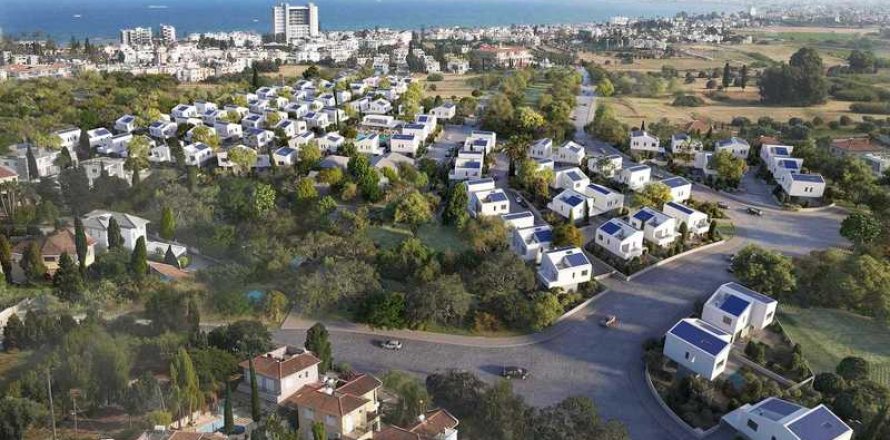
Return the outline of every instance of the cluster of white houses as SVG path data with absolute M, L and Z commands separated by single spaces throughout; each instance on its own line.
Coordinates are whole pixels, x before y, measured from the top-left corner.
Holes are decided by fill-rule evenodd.
M 101 127 L 85 131 L 90 148 L 103 157 L 82 162 L 89 176 L 99 176 L 104 167 L 109 175 L 129 180 L 131 174 L 123 166 L 131 140 L 143 133 L 148 136 L 150 163 L 173 162 L 174 158 L 167 141 L 178 136 L 181 127 L 190 126 L 183 136 L 185 165 L 203 166 L 213 163 L 223 168 L 233 167 L 228 154 L 234 149 L 250 149 L 256 152 L 255 169 L 264 169 L 276 165 L 294 165 L 302 146 L 314 141 L 326 154 L 336 154 L 345 143 L 353 143 L 359 152 L 377 156 L 385 154 L 387 139 L 390 152 L 414 157 L 420 148 L 436 133 L 438 122 L 453 118 L 457 112 L 454 103 L 445 103 L 407 122 L 397 120 L 388 114 L 397 112 L 392 103 L 406 91 L 412 78 L 395 76 L 385 77 L 373 76 L 351 83 L 345 76 L 333 81 L 319 80 L 301 80 L 289 87 L 261 87 L 253 93 L 240 94 L 236 98 L 247 106 L 231 104 L 222 106 L 206 101 L 178 104 L 157 120 L 142 126 L 134 115 L 122 115 L 111 130 Z M 59 151 L 20 143 L 0 159 L 0 164 L 28 180 L 57 175 L 61 170 L 55 164 Z M 363 115 L 357 137 L 347 140 L 337 132 L 325 132 L 328 128 L 349 120 L 348 113 Z M 77 128 L 67 128 L 54 133 L 76 161 L 75 149 L 81 142 L 82 131 Z M 27 158 L 29 150 L 37 161 L 37 175 L 32 177 Z M 209 136 L 219 138 L 221 147 L 216 149 L 200 141 Z M 279 140 L 287 145 L 278 145 Z
M 811 199 L 821 198 L 825 188 L 825 179 L 820 174 L 807 174 L 802 171 L 803 160 L 790 156 L 793 150 L 791 146 L 764 144 L 759 154 L 764 166 L 768 170 L 784 193 L 790 198 Z M 685 133 L 679 133 L 671 137 L 669 151 L 677 161 L 679 155 L 688 157 L 692 161 L 692 166 L 706 176 L 716 175 L 717 172 L 713 165 L 714 156 L 723 151 L 730 152 L 734 157 L 747 160 L 751 150 L 750 144 L 744 139 L 733 137 L 716 141 L 712 150 L 706 150 L 702 142 Z M 634 152 L 645 152 L 655 154 L 664 154 L 667 150 L 662 146 L 659 138 L 643 130 L 630 132 L 630 150 Z
M 682 319 L 665 334 L 664 355 L 678 364 L 682 370 L 713 380 L 723 373 L 727 365 L 733 343 L 768 326 L 773 322 L 778 304 L 776 300 L 734 282 L 730 282 L 720 286 L 704 304 L 701 319 L 693 318 Z M 854 431 L 823 404 L 811 409 L 775 397 L 771 397 L 755 404 L 746 404 L 723 416 L 722 420 L 746 438 L 754 440 L 850 440 Z

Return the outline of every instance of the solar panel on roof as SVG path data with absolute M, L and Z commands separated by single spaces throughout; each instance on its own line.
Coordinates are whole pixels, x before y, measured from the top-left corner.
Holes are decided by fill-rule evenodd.
M 780 155 L 789 155 L 788 149 L 783 147 L 774 148 L 775 154 Z
M 808 440 L 834 440 L 851 429 L 833 413 L 823 406 L 820 406 L 787 426 L 798 438 Z
M 536 231 L 533 235 L 538 242 L 540 243 L 553 242 L 553 231 L 549 229 L 544 229 L 542 230 Z
M 583 177 L 576 171 L 571 171 L 567 173 L 567 174 L 569 178 L 575 181 L 582 180 L 583 180 Z
M 750 304 L 749 302 L 745 300 L 734 295 L 728 295 L 720 306 L 720 309 L 732 315 L 737 317 L 741 315 L 747 309 Z
M 668 205 L 682 212 L 687 215 L 691 215 L 695 212 L 691 209 L 683 205 L 673 202 L 668 202 L 667 206 Z
M 756 407 L 757 408 L 777 414 L 783 417 L 787 416 L 801 409 L 802 407 L 793 403 L 776 398 L 771 398 Z
M 680 177 L 673 177 L 675 178 L 671 178 L 663 180 L 662 183 L 672 188 L 676 188 L 682 186 L 688 185 L 690 183 L 684 179 Z
M 573 195 L 561 198 L 564 202 L 572 206 L 577 206 L 583 202 L 583 201 L 580 197 Z
M 718 355 L 729 343 L 717 337 L 686 321 L 681 321 L 670 330 L 670 333 L 714 356 Z
M 587 186 L 597 192 L 602 193 L 600 194 L 606 195 L 611 194 L 609 190 L 601 186 L 593 184 L 591 184 Z
M 796 169 L 799 167 L 798 166 L 797 162 L 789 160 L 784 160 L 786 161 L 782 161 L 782 164 L 785 169 Z
M 634 218 L 644 223 L 648 222 L 650 220 L 654 217 L 654 214 L 644 210 L 641 210 L 634 214 Z
M 575 267 L 589 264 L 589 262 L 585 256 L 581 253 L 571 254 L 566 256 L 565 259 L 571 267 Z
M 793 174 L 792 179 L 794 180 L 807 182 L 818 183 L 825 182 L 821 175 L 809 174 Z
M 489 195 L 489 197 L 490 201 L 495 202 L 502 202 L 507 200 L 507 198 L 505 194 L 501 192 L 494 192 Z
M 612 222 L 608 222 L 604 224 L 599 228 L 608 235 L 613 235 L 622 229 L 619 225 Z

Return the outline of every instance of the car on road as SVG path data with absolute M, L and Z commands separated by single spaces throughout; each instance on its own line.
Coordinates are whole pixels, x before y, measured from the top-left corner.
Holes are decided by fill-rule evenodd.
M 761 209 L 752 207 L 748 207 L 746 210 L 747 213 L 751 215 L 758 216 L 763 216 L 763 212 Z
M 726 256 L 726 260 L 729 262 L 733 262 L 735 258 L 735 254 L 727 254 Z
M 605 328 L 609 328 L 616 327 L 618 323 L 617 317 L 614 315 L 607 315 L 600 321 L 600 325 Z
M 718 208 L 723 209 L 729 209 L 730 207 L 728 203 L 724 202 L 718 202 L 717 204 Z
M 527 206 L 526 205 L 526 203 L 524 199 L 520 196 L 516 196 L 515 198 L 515 202 L 519 205 L 523 207 Z
M 525 380 L 528 378 L 529 374 L 528 370 L 524 368 L 515 366 L 510 366 L 502 368 L 501 376 L 508 379 L 520 379 Z
M 403 346 L 402 342 L 398 340 L 388 340 L 381 342 L 380 346 L 384 349 L 391 350 L 401 350 Z

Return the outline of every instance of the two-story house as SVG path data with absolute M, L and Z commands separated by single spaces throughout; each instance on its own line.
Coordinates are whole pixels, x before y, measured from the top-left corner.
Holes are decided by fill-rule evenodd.
M 704 305 L 702 313 L 703 320 L 731 335 L 734 341 L 747 336 L 752 332 L 764 329 L 774 321 L 776 310 L 778 304 L 776 300 L 739 284 L 734 282 L 730 282 L 722 285 L 716 290 Z
M 589 282 L 592 278 L 592 265 L 582 250 L 576 247 L 569 247 L 560 249 L 553 249 L 543 254 L 537 274 L 540 281 L 547 289 L 560 288 L 567 291 L 576 291 L 579 284 Z
M 587 197 L 587 202 L 588 216 L 591 217 L 607 213 L 613 212 L 622 208 L 624 204 L 624 195 L 607 187 L 593 183 L 590 183 L 582 191 Z
M 746 160 L 750 152 L 750 144 L 744 139 L 736 137 L 731 137 L 727 139 L 718 140 L 715 144 L 714 150 L 716 154 L 722 151 L 729 151 L 734 157 Z
M 296 392 L 283 401 L 281 405 L 296 412 L 300 434 L 306 438 L 311 438 L 313 424 L 322 422 L 329 438 L 364 440 L 370 440 L 381 427 L 378 391 L 382 384 L 377 378 L 366 374 L 361 374 L 348 380 L 326 379 L 303 386 Z
M 552 158 L 556 163 L 569 164 L 577 166 L 581 166 L 586 156 L 586 152 L 583 146 L 572 141 L 566 141 L 556 152 Z
M 780 399 L 776 397 L 769 397 L 753 405 L 745 404 L 722 417 L 722 421 L 737 431 L 739 435 L 752 440 L 851 440 L 854 433 L 853 429 L 823 404 L 810 409 L 795 403 Z
M 553 143 L 552 139 L 548 138 L 543 138 L 535 141 L 529 146 L 528 151 L 528 157 L 535 159 L 550 159 L 553 155 Z
M 685 224 L 687 228 L 687 232 L 691 235 L 695 235 L 700 236 L 706 234 L 709 230 L 710 225 L 708 215 L 685 205 L 675 202 L 666 202 L 663 207 L 663 212 L 670 217 L 677 219 L 677 230 L 680 231 L 680 225 Z
M 548 225 L 541 225 L 522 228 L 516 228 L 512 230 L 511 246 L 514 252 L 518 254 L 524 261 L 532 261 L 540 264 L 543 253 L 549 251 L 552 246 L 553 238 L 553 233 L 552 228 Z
M 599 246 L 623 260 L 629 260 L 633 258 L 642 256 L 644 249 L 643 243 L 644 239 L 644 233 L 623 221 L 616 218 L 603 223 L 596 231 L 595 240 L 595 244 Z
M 658 153 L 664 153 L 664 148 L 661 146 L 659 138 L 643 130 L 635 130 L 630 132 L 630 139 L 629 143 L 631 151 L 636 151 Z
M 550 185 L 552 188 L 559 189 L 570 189 L 577 192 L 581 192 L 590 182 L 590 180 L 586 174 L 578 167 L 571 167 L 555 171 L 553 180 Z
M 117 222 L 123 241 L 123 247 L 129 250 L 134 250 L 137 240 L 141 237 L 147 240 L 147 234 L 146 227 L 150 222 L 146 219 L 129 214 L 103 210 L 93 210 L 85 215 L 82 219 L 85 233 L 96 241 L 97 245 L 100 249 L 107 249 L 109 245 L 108 236 L 108 229 L 112 218 Z
M 691 318 L 686 318 L 674 325 L 666 334 L 663 351 L 664 355 L 686 369 L 711 381 L 718 377 L 726 369 L 731 347 L 731 335 L 699 319 Z
M 643 189 L 651 180 L 651 168 L 645 165 L 635 165 L 626 168 L 622 168 L 620 172 L 616 174 L 615 178 L 618 182 L 623 184 L 633 191 L 638 191 Z
M 645 240 L 659 247 L 666 247 L 673 243 L 678 237 L 676 219 L 650 207 L 643 207 L 630 217 L 630 224 L 637 229 L 643 231 Z
M 271 404 L 280 404 L 306 386 L 319 383 L 318 365 L 321 361 L 309 351 L 301 348 L 290 346 L 281 346 L 269 352 L 254 357 L 253 362 L 257 380 L 257 388 L 260 399 Z M 249 393 L 251 389 L 250 378 L 249 361 L 244 361 L 240 363 L 243 373 L 243 380 L 238 386 L 239 391 Z
M 678 202 L 683 202 L 687 200 L 691 197 L 692 185 L 689 181 L 682 177 L 677 176 L 662 180 L 661 183 L 665 185 L 669 188 L 671 195 L 671 201 Z

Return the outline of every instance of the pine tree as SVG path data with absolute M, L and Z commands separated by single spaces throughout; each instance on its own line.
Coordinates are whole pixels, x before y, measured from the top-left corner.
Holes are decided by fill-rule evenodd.
M 175 230 L 176 228 L 174 216 L 172 209 L 169 207 L 164 207 L 162 211 L 162 216 L 160 230 L 159 232 L 161 237 L 167 240 L 172 240 L 175 236 Z
M 84 288 L 83 280 L 80 272 L 76 264 L 68 254 L 69 253 L 65 252 L 61 255 L 59 262 L 59 267 L 53 278 L 53 285 L 57 296 L 62 300 L 74 303 L 81 299 Z
M 32 151 L 30 143 L 27 148 L 26 156 L 27 162 L 28 176 L 28 180 L 32 180 L 40 178 L 37 164 L 36 159 Z
M 723 71 L 722 82 L 723 88 L 728 88 L 732 83 L 731 72 L 731 68 L 728 62 L 727 62 L 724 67 Z
M 233 416 L 231 391 L 230 386 L 228 382 L 226 382 L 226 390 L 224 408 L 224 425 L 223 429 L 225 434 L 234 434 L 234 418 Z
M 36 241 L 32 241 L 27 247 L 24 252 L 20 264 L 29 282 L 34 282 L 43 280 L 47 272 L 40 249 Z
M 75 243 L 77 256 L 80 269 L 83 273 L 85 269 L 86 259 L 88 248 L 88 244 L 81 217 L 75 216 Z
M 261 415 L 257 381 L 253 358 L 249 358 L 250 381 L 251 391 L 251 411 L 252 417 L 255 423 L 259 423 Z
M 5 235 L 0 234 L 0 268 L 1 266 L 7 283 L 11 284 L 13 282 L 12 273 L 11 244 Z
M 119 248 L 123 246 L 124 241 L 119 224 L 114 216 L 112 216 L 109 221 L 107 230 L 108 240 L 108 245 L 109 249 L 115 249 Z
M 59 157 L 56 160 L 56 164 L 62 169 L 66 169 L 73 165 L 73 162 L 68 148 L 61 148 Z
M 747 86 L 749 79 L 749 72 L 748 67 L 747 65 L 743 65 L 741 69 L 740 87 L 741 87 L 744 91 Z
M 194 335 L 200 332 L 200 311 L 194 297 L 193 296 L 189 298 L 187 306 L 187 312 L 186 319 L 188 326 L 189 332 Z
M 181 269 L 180 262 L 176 257 L 172 249 L 172 245 L 168 245 L 168 248 L 165 253 L 164 259 L 164 263 Z
M 149 268 L 147 260 L 147 250 L 145 241 L 145 237 L 139 237 L 137 241 L 134 249 L 131 255 L 130 264 L 130 272 L 135 278 L 140 279 L 147 275 L 149 271 Z
M 306 349 L 312 352 L 321 362 L 318 367 L 320 373 L 324 373 L 330 370 L 333 364 L 332 351 L 331 344 L 329 340 L 329 333 L 322 323 L 316 323 L 307 331 L 306 340 L 304 345 Z
M 3 349 L 8 352 L 14 349 L 19 349 L 23 348 L 24 324 L 17 314 L 12 314 L 7 321 L 3 331 Z

